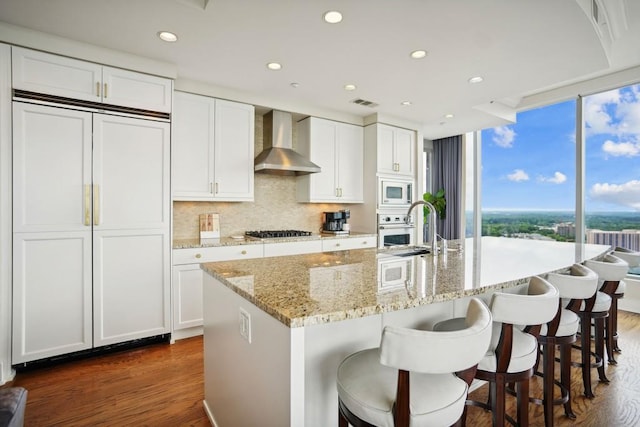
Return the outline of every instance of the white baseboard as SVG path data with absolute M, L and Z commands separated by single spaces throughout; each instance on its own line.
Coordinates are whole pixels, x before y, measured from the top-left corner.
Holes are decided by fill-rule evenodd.
M 202 325 L 197 327 L 188 328 L 186 329 L 174 330 L 172 334 L 172 341 L 184 339 L 189 338 L 196 336 L 203 335 L 203 329 Z

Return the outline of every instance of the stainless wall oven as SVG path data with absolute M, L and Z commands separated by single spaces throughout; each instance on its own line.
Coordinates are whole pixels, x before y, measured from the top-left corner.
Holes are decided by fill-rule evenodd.
M 378 214 L 378 248 L 382 248 L 403 245 L 414 245 L 415 225 L 411 220 L 408 225 L 406 222 L 407 214 L 383 213 L 385 214 Z

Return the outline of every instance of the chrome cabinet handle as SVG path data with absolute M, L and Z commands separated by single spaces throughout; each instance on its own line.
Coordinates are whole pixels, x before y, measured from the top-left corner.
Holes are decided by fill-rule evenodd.
M 195 258 L 199 259 L 200 258 L 203 256 L 199 253 L 195 255 Z
M 100 97 L 100 82 L 96 82 L 96 96 L 99 97 Z
M 247 251 L 246 250 L 242 250 L 241 253 L 242 255 L 246 255 L 247 253 Z
M 104 98 L 107 98 L 108 94 L 108 88 L 107 83 L 104 83 L 104 88 L 103 92 Z

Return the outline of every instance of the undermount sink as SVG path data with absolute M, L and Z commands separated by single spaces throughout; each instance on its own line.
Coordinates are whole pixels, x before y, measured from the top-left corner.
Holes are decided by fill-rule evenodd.
M 396 256 L 403 257 L 421 255 L 428 254 L 431 252 L 430 248 L 422 246 L 412 246 L 408 247 L 397 247 L 399 248 L 392 247 L 382 251 L 381 253 L 391 256 Z

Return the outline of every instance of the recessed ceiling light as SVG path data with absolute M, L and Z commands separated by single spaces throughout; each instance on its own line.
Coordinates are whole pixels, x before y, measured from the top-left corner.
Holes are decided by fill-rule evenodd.
M 335 24 L 341 22 L 343 18 L 342 14 L 338 11 L 328 11 L 324 13 L 323 17 L 324 21 L 331 24 Z
M 411 58 L 416 59 L 421 59 L 427 56 L 427 52 L 424 50 L 416 50 L 410 53 Z
M 279 70 L 283 67 L 282 66 L 280 63 L 274 62 L 270 62 L 269 64 L 268 62 L 266 66 L 271 70 Z
M 468 79 L 469 84 L 470 83 L 479 83 L 484 81 L 483 77 L 479 76 L 475 76 Z
M 405 101 L 401 102 L 401 105 L 406 106 L 411 106 L 412 104 L 412 102 L 410 101 Z
M 352 84 L 348 84 L 344 85 L 344 90 L 351 91 L 355 90 L 357 87 L 356 85 Z
M 445 114 L 444 117 L 448 119 L 450 119 L 454 117 L 454 114 L 448 113 L 450 114 Z
M 293 88 L 297 88 L 299 87 L 299 83 L 295 82 L 290 83 L 290 86 Z
M 176 34 L 168 31 L 158 31 L 157 36 L 162 40 L 168 42 L 175 42 L 179 39 L 178 38 Z

